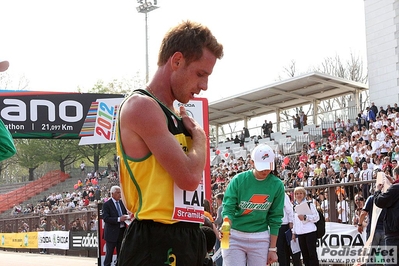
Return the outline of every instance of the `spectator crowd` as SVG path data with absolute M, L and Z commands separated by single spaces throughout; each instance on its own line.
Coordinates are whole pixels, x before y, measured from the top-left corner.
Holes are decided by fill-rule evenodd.
M 276 175 L 279 176 L 292 203 L 294 199 L 293 190 L 298 187 L 310 188 L 306 191 L 306 201 L 310 201 L 323 211 L 326 221 L 331 221 L 331 212 L 336 212 L 337 222 L 359 226 L 366 227 L 368 223 L 367 215 L 362 212 L 368 197 L 374 193 L 375 185 L 373 181 L 376 177 L 377 173 L 382 171 L 392 183 L 393 170 L 397 165 L 399 157 L 399 109 L 397 105 L 379 109 L 373 104 L 363 112 L 359 113 L 355 120 L 345 120 L 337 118 L 333 127 L 327 130 L 321 141 L 311 141 L 303 146 L 301 154 L 286 156 L 280 151 L 276 154 Z M 41 216 L 39 222 L 34 228 L 30 228 L 23 220 L 17 230 L 21 232 L 47 230 L 97 230 L 97 218 L 94 214 L 89 221 L 83 217 L 74 219 L 66 226 L 65 222 L 54 218 L 50 218 L 50 227 L 47 226 L 47 214 L 60 214 L 75 211 L 96 211 L 98 203 L 105 202 L 110 198 L 109 189 L 109 183 L 118 185 L 119 181 L 116 170 L 112 170 L 110 165 L 102 172 L 89 172 L 84 180 L 80 179 L 71 190 L 59 193 L 52 193 L 36 204 L 15 205 L 12 211 L 12 215 L 33 214 Z M 251 158 L 251 151 L 247 150 L 246 156 L 235 157 L 233 152 L 229 156 L 218 154 L 220 160 L 210 168 L 211 182 L 211 199 L 204 202 L 206 218 L 206 223 L 217 236 L 221 221 L 221 211 L 224 193 L 231 180 L 239 173 L 252 169 Z M 329 201 L 327 185 L 335 184 L 334 189 L 336 196 L 335 205 Z M 267 136 L 272 131 L 265 120 L 264 132 Z M 101 183 L 104 178 L 108 180 L 108 186 Z M 217 249 L 220 240 L 215 239 Z M 239 146 L 245 146 L 241 141 Z
M 342 120 L 338 118 L 330 129 L 325 130 L 321 141 L 312 141 L 304 146 L 300 154 L 292 156 L 286 156 L 280 151 L 276 152 L 277 173 L 284 185 L 290 203 L 297 203 L 297 189 L 301 190 L 306 193 L 304 201 L 313 202 L 316 207 L 323 212 L 326 221 L 332 221 L 356 226 L 361 233 L 364 228 L 369 228 L 371 219 L 365 203 L 374 194 L 375 186 L 374 180 L 379 172 L 384 172 L 386 177 L 393 183 L 393 170 L 397 165 L 399 157 L 399 109 L 396 103 L 393 108 L 389 104 L 385 110 L 382 106 L 379 111 L 373 103 L 365 112 L 360 112 L 355 120 Z M 211 166 L 211 185 L 213 204 L 207 209 L 214 221 L 214 227 L 220 228 L 221 212 L 223 195 L 230 182 L 237 174 L 252 169 L 251 160 L 251 151 L 247 150 L 246 155 L 236 158 L 234 153 L 224 154 L 217 154 L 216 163 Z M 294 126 L 299 128 L 303 127 L 301 120 L 297 119 Z M 221 265 L 221 259 L 216 259 L 216 265 Z M 333 190 L 335 198 L 328 195 Z M 215 250 L 220 246 L 217 239 Z M 268 132 L 263 131 L 265 137 Z M 332 198 L 335 202 L 329 202 Z M 254 140 L 255 145 L 259 144 Z M 262 125 L 262 129 L 267 127 Z
M 15 204 L 11 211 L 12 218 L 21 218 L 18 223 L 18 229 L 6 223 L 3 232 L 27 232 L 32 231 L 55 230 L 90 231 L 97 230 L 97 204 L 106 202 L 111 196 L 108 189 L 113 185 L 119 184 L 119 179 L 117 175 L 117 171 L 109 166 L 102 171 L 87 172 L 84 179 L 80 177 L 69 191 L 57 192 L 52 192 L 44 197 L 36 203 Z M 62 217 L 62 213 L 75 213 L 93 212 L 90 220 L 83 214 L 69 221 L 68 223 L 57 217 Z M 38 216 L 39 220 L 38 224 L 29 226 L 27 220 L 33 216 Z M 51 221 L 48 224 L 47 220 Z
M 374 183 L 361 182 L 348 186 L 344 186 L 345 183 L 360 181 L 371 181 L 376 178 L 377 172 L 383 171 L 388 178 L 392 178 L 392 170 L 397 164 L 399 157 L 399 108 L 396 103 L 392 108 L 389 104 L 386 109 L 380 106 L 379 111 L 373 102 L 364 112 L 359 113 L 356 119 L 345 121 L 339 118 L 334 122 L 334 127 L 326 130 L 324 137 L 320 142 L 311 141 L 308 145 L 304 145 L 303 149 L 300 154 L 292 156 L 284 156 L 280 150 L 277 155 L 278 174 L 284 183 L 286 189 L 293 189 L 298 186 L 313 187 L 308 192 L 308 200 L 314 200 L 319 207 L 323 207 L 327 218 L 329 213 L 328 196 L 326 186 L 322 188 L 316 187 L 331 184 L 336 184 L 337 207 L 342 206 L 342 210 L 337 215 L 340 222 L 357 224 L 361 209 L 365 200 L 375 189 Z M 211 180 L 212 198 L 219 194 L 224 192 L 229 183 L 236 174 L 251 169 L 250 156 L 251 151 L 247 151 L 247 156 L 235 157 L 234 153 L 230 153 L 228 157 L 218 153 L 219 158 L 218 163 L 211 166 Z M 212 205 L 211 213 L 216 216 L 216 199 Z M 289 193 L 291 200 L 293 200 L 293 194 Z

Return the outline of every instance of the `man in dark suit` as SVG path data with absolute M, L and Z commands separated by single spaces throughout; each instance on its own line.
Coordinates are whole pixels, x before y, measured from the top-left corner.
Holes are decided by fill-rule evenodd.
M 104 231 L 103 238 L 106 242 L 106 254 L 104 262 L 104 266 L 110 266 L 111 264 L 115 246 L 117 251 L 117 256 L 118 258 L 124 233 L 126 226 L 125 221 L 130 219 L 130 215 L 127 215 L 127 211 L 124 205 L 121 200 L 121 188 L 118 186 L 112 186 L 110 190 L 111 197 L 108 201 L 103 204 L 102 212 L 102 216 L 104 221 Z

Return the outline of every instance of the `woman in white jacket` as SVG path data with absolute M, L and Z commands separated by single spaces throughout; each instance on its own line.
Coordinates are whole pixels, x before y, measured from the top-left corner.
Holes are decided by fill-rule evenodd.
M 317 211 L 316 206 L 312 203 L 307 203 L 306 198 L 306 190 L 302 187 L 296 187 L 294 191 L 294 195 L 295 199 L 294 204 L 296 206 L 302 203 L 308 204 L 312 214 L 304 214 L 300 211 L 294 207 L 295 212 L 294 215 L 293 231 L 292 237 L 294 241 L 299 241 L 299 245 L 302 253 L 303 261 L 306 266 L 318 266 L 319 264 L 316 248 L 317 236 L 316 232 L 317 230 L 315 223 L 319 220 L 319 215 Z

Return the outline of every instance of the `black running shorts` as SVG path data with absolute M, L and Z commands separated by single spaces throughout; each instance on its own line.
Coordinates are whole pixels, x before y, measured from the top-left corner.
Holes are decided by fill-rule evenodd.
M 193 223 L 180 222 L 169 225 L 146 220 L 142 221 L 134 220 L 129 226 L 125 233 L 121 249 L 118 260 L 118 266 L 141 266 L 145 265 L 152 266 L 202 266 L 206 255 L 206 241 L 205 236 L 200 229 L 199 224 Z

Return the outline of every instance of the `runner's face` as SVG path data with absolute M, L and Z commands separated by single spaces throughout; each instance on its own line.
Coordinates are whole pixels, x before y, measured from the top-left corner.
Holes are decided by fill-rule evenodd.
M 172 87 L 174 98 L 182 103 L 186 103 L 191 100 L 203 90 L 206 91 L 208 87 L 208 78 L 212 72 L 217 59 L 208 49 L 204 49 L 203 55 L 199 60 L 191 62 L 189 65 L 186 65 L 183 58 L 181 63 L 174 73 L 172 77 Z

